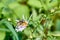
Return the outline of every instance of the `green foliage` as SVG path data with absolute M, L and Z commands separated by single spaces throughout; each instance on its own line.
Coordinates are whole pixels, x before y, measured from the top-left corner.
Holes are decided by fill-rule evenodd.
M 60 0 L 0 0 L 0 40 L 60 40 Z M 23 27 L 27 27 L 22 30 L 22 28 L 20 29 L 21 28 L 17 28 L 19 27 L 25 22 L 23 21 L 25 21 L 29 22 L 24 25 L 23 26 Z M 18 19 L 20 22 L 22 19 L 23 23 L 22 21 L 21 25 L 18 25 L 19 21 L 18 23 Z M 21 29 L 19 31 L 16 30 Z
M 0 40 L 4 40 L 5 36 L 6 36 L 5 32 L 1 31 L 0 32 Z
M 33 7 L 40 8 L 42 7 L 42 6 L 40 1 L 36 0 L 30 0 L 26 3 L 29 3 L 27 4 Z

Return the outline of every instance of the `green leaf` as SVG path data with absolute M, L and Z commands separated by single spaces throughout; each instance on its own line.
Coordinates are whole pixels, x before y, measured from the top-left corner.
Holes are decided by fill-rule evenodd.
M 4 7 L 2 10 L 2 15 L 3 13 L 4 17 L 8 18 L 12 17 L 12 12 L 8 7 Z
M 60 19 L 56 20 L 56 31 L 60 31 L 60 20 L 58 20 Z
M 36 17 L 37 19 L 37 13 L 35 9 L 33 7 L 32 9 L 32 13 L 34 22 L 36 19 L 37 21 Z
M 4 40 L 5 36 L 5 32 L 1 31 L 0 32 L 0 40 Z
M 36 39 L 34 40 L 42 40 L 42 37 L 36 37 Z
M 17 0 L 15 1 L 21 2 L 23 0 Z
M 0 28 L 0 31 L 9 32 L 11 31 L 9 30 L 4 28 Z
M 41 2 L 44 9 L 47 10 L 52 9 L 52 8 L 57 6 L 58 4 L 57 0 L 47 0 L 45 1 L 46 3 L 43 2 L 43 0 Z M 51 2 L 50 3 L 50 1 L 51 1 Z
M 52 2 L 47 4 L 47 8 L 50 9 L 57 6 L 58 4 L 57 0 L 52 0 Z
M 31 34 L 31 29 L 29 27 L 25 29 L 24 32 L 25 35 L 30 36 Z M 28 33 L 28 31 L 29 31 L 29 32 Z
M 10 4 L 11 3 L 15 2 L 15 0 L 2 0 L 2 3 L 6 6 Z
M 36 0 L 30 0 L 26 3 L 32 7 L 41 8 L 42 6 L 40 1 Z
M 46 0 L 46 4 L 50 3 L 51 0 Z
M 51 0 L 53 1 L 49 4 L 52 6 L 57 6 L 58 5 L 58 1 L 56 0 Z
M 5 33 L 6 30 L 4 30 L 5 28 L 5 26 L 3 26 L 1 20 L 0 23 L 0 40 L 4 40 L 6 33 L 5 35 L 6 31 Z
M 4 20 L 1 21 L 5 24 L 5 26 L 9 28 L 9 29 L 16 38 L 16 40 L 20 40 L 18 38 L 18 36 L 13 27 L 8 21 Z
M 28 0 L 15 0 L 18 2 L 23 2 Z
M 19 6 L 21 5 L 16 2 L 12 2 L 14 3 L 10 3 L 8 6 L 9 8 L 14 10 L 15 9 L 18 7 L 21 7 Z
M 24 15 L 26 19 L 27 18 L 29 17 L 29 9 L 26 5 L 22 5 L 17 3 L 13 3 L 9 5 L 9 9 L 10 8 L 14 11 L 16 16 L 21 19 L 22 19 L 23 14 Z
M 5 5 L 1 2 L 0 5 L 0 9 Z
M 60 31 L 54 31 L 56 32 L 51 32 L 50 36 L 51 35 L 56 37 L 60 37 Z

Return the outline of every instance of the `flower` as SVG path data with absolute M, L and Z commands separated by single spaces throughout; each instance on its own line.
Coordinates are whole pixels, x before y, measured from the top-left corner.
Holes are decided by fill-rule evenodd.
M 27 27 L 21 25 L 17 27 L 16 26 L 16 30 L 17 32 L 22 31 Z

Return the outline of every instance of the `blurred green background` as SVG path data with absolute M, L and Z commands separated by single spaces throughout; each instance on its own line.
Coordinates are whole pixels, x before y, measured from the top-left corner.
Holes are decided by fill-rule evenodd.
M 0 0 L 0 40 L 60 40 L 60 0 Z M 15 29 L 17 24 L 16 20 L 22 20 L 23 19 L 27 21 L 29 21 L 28 24 L 28 26 L 21 32 L 19 31 L 18 33 Z

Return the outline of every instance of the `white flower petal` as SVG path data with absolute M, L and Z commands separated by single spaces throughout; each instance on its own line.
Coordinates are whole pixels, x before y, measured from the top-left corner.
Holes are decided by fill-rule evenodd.
M 17 32 L 22 31 L 27 27 L 21 26 L 17 27 L 16 30 Z

